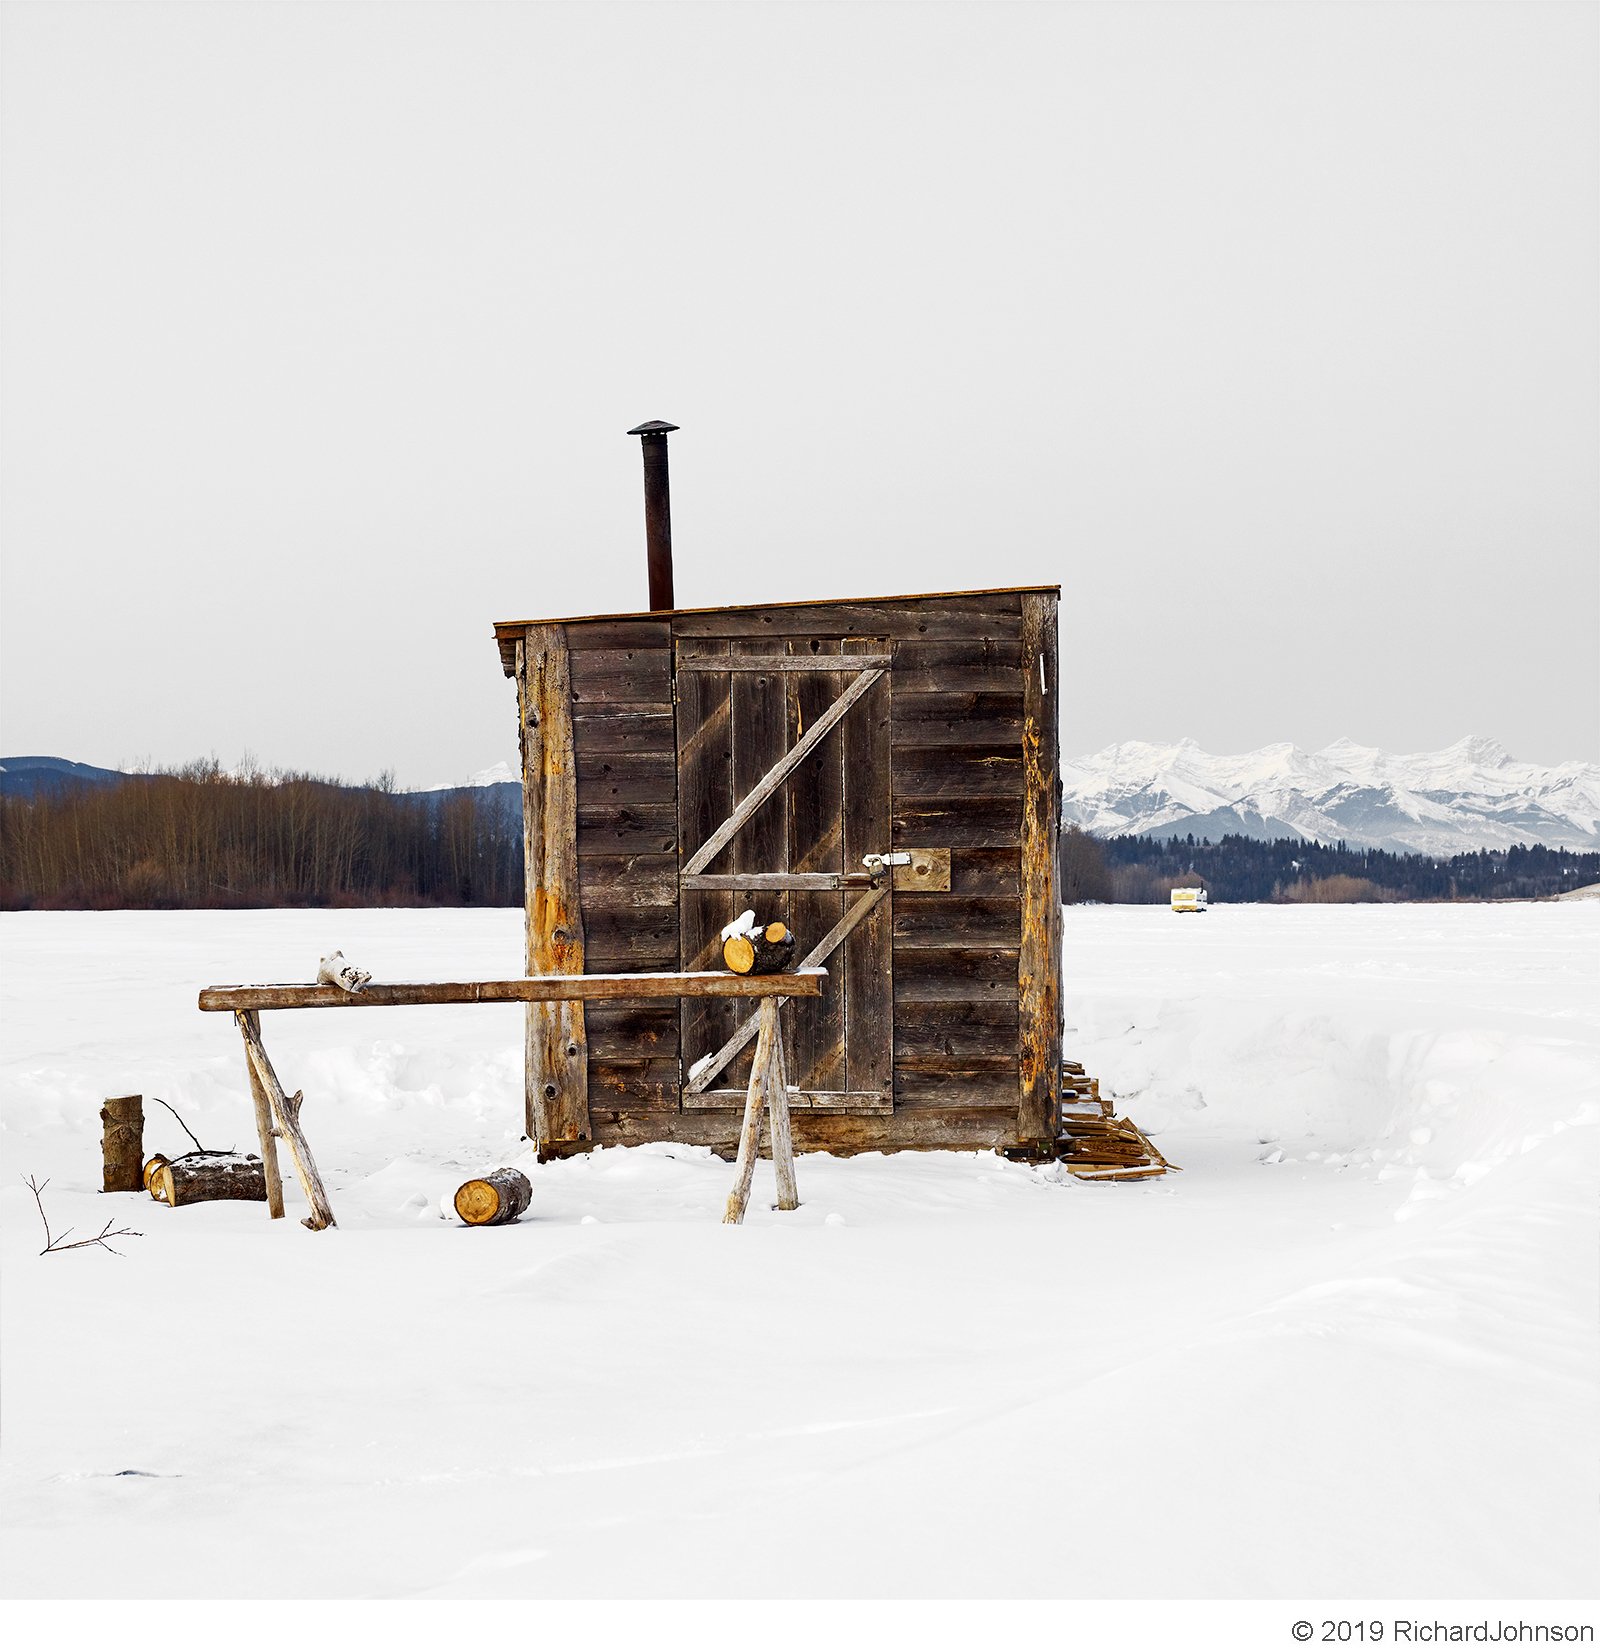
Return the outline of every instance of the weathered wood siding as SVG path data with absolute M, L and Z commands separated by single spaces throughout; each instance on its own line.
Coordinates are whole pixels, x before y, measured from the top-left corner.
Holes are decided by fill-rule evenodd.
M 566 625 L 572 678 L 574 735 L 579 787 L 577 850 L 588 972 L 663 971 L 678 968 L 677 777 L 670 632 L 666 621 L 641 620 Z M 677 1114 L 679 1072 L 678 1004 L 667 1002 L 587 1006 L 590 1120 L 597 1141 L 613 1140 L 623 1112 L 634 1117 L 652 1139 L 646 1118 Z
M 834 734 L 852 771 L 889 771 L 887 816 L 868 786 L 840 797 L 834 764 L 802 765 L 788 783 L 787 806 L 767 809 L 756 832 L 729 845 L 728 868 L 770 867 L 782 855 L 759 834 L 786 831 L 796 871 L 831 830 L 843 831 L 848 863 L 884 849 L 950 848 L 949 891 L 896 890 L 852 938 L 864 966 L 840 969 L 850 998 L 829 1007 L 835 1015 L 893 1014 L 892 1115 L 793 1114 L 796 1148 L 842 1152 L 897 1148 L 1013 1146 L 1053 1127 L 1060 1024 L 1059 918 L 1040 917 L 1039 856 L 1058 833 L 1054 593 L 995 592 L 908 600 L 672 613 L 658 618 L 567 621 L 578 788 L 577 852 L 588 971 L 715 966 L 716 932 L 679 933 L 680 831 L 703 842 L 752 778 L 732 772 L 736 761 L 765 768 L 838 693 L 838 679 L 794 674 L 778 697 L 744 707 L 749 751 L 716 736 L 686 750 L 679 772 L 673 687 L 674 647 L 703 658 L 729 652 L 893 651 L 888 691 L 852 712 Z M 591 1005 L 587 1012 L 590 1116 L 598 1143 L 678 1140 L 734 1150 L 738 1114 L 680 1107 L 681 1014 L 665 1005 Z M 693 699 L 693 726 L 716 727 L 756 679 L 687 671 L 678 676 L 679 699 Z M 842 894 L 760 895 L 760 908 L 785 916 L 806 944 L 838 917 Z M 814 1037 L 794 1039 L 792 1083 L 810 1074 L 836 1040 L 821 1019 Z M 733 1030 L 734 1010 L 715 1000 L 689 1010 Z M 890 1072 L 848 1072 L 849 1089 L 880 1089 Z M 761 720 L 775 704 L 783 713 L 770 729 Z

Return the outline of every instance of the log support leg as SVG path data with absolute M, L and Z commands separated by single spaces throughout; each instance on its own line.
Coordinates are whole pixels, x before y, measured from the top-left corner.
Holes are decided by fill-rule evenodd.
M 267 1093 L 256 1073 L 254 1063 L 249 1054 L 247 1041 L 247 1069 L 264 1172 L 266 1195 L 270 1219 L 284 1219 L 283 1191 L 276 1142 L 276 1131 Z M 249 1009 L 239 1016 L 242 1025 L 247 1020 L 258 1041 L 260 1034 L 259 1012 Z
M 780 1209 L 791 1210 L 799 1207 L 787 1099 L 787 1076 L 781 1033 L 780 1005 L 777 999 L 765 997 L 762 1001 L 736 1169 L 735 1185 L 727 1201 L 724 1224 L 742 1224 L 747 1209 L 759 1147 L 760 1127 L 764 1108 L 770 1116 L 770 1131 Z
M 252 1025 L 253 1014 L 239 1012 L 234 1016 L 240 1027 L 252 1071 L 264 1089 L 276 1121 L 277 1135 L 287 1143 L 303 1191 L 311 1208 L 311 1214 L 302 1223 L 311 1229 L 318 1230 L 333 1226 L 335 1222 L 329 1198 L 299 1122 L 303 1094 L 286 1095 L 268 1058 L 259 1034 L 259 1024 Z

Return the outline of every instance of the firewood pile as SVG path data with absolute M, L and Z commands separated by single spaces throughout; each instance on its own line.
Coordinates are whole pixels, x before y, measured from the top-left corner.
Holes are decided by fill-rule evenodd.
M 1064 1060 L 1057 1144 L 1058 1158 L 1076 1178 L 1087 1180 L 1126 1181 L 1155 1178 L 1179 1167 L 1168 1162 L 1144 1133 L 1129 1119 L 1115 1117 L 1113 1104 L 1100 1096 L 1098 1080 L 1088 1077 L 1080 1063 Z

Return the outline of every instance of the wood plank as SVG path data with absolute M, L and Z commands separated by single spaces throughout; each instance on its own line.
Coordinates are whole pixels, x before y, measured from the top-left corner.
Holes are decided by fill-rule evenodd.
M 336 1224 L 327 1192 L 300 1122 L 304 1093 L 286 1094 L 265 1050 L 260 1034 L 259 1016 L 253 1013 L 235 1011 L 235 1019 L 242 1035 L 253 1074 L 267 1096 L 274 1119 L 276 1133 L 286 1144 L 311 1213 L 301 1223 L 313 1230 L 325 1229 Z M 329 987 L 347 996 L 340 987 Z
M 973 1001 L 969 999 L 908 1002 L 902 999 L 896 1006 L 895 1065 L 908 1067 L 977 1058 L 1004 1057 L 1016 1073 L 1018 1010 L 1015 999 Z
M 686 868 L 683 863 L 733 809 L 731 677 L 682 672 L 678 677 L 678 760 L 680 773 L 678 807 L 679 872 Z M 680 893 L 680 967 L 696 969 L 721 968 L 720 930 L 729 919 L 728 900 L 718 894 L 686 889 Z M 685 1070 L 696 1059 L 724 1044 L 735 1028 L 735 1016 L 727 1004 L 703 999 L 684 999 L 681 1010 L 680 1048 Z M 726 640 L 689 640 L 676 643 L 677 666 L 690 658 L 727 657 L 731 651 Z
M 676 724 L 674 708 L 669 699 L 658 702 L 614 703 L 595 707 L 587 713 L 575 706 L 574 723 L 575 746 L 580 758 L 607 751 L 663 751 L 674 754 L 676 747 Z
M 247 1038 L 247 1071 L 260 1147 L 270 1219 L 282 1219 L 285 1215 L 280 1167 L 276 1142 L 277 1138 L 270 1097 L 256 1070 L 254 1061 L 250 1055 Z M 245 1009 L 240 1016 L 241 1030 L 247 1029 L 259 1043 L 260 1037 L 259 1013 Z
M 1018 1078 L 1018 1064 L 1014 1055 L 1006 1058 L 976 1059 L 940 1065 L 923 1064 L 895 1065 L 895 1094 L 897 1110 L 920 1107 L 945 1107 L 964 1108 L 1011 1105 L 1015 1102 Z
M 1053 1141 L 1056 1131 L 1062 1051 L 1062 912 L 1059 894 L 1059 807 L 1057 603 L 1053 596 L 1033 594 L 1023 598 L 1025 729 L 1023 747 L 1026 780 L 1021 853 L 1021 940 L 1018 961 L 1019 1023 L 1019 1136 L 1025 1141 Z
M 867 656 L 847 662 L 820 656 L 805 655 L 785 656 L 764 653 L 754 657 L 731 657 L 722 661 L 692 659 L 681 661 L 679 671 L 724 671 L 773 675 L 792 674 L 825 674 L 852 673 L 868 666 L 887 668 L 893 664 L 893 656 L 889 653 Z
M 597 622 L 565 621 L 568 650 L 571 654 L 601 650 L 622 650 L 641 651 L 659 649 L 671 653 L 671 622 L 665 619 L 624 619 Z
M 895 956 L 897 999 L 902 1002 L 921 1002 L 967 1000 L 1016 1001 L 1018 993 L 1017 947 L 906 948 Z
M 636 946 L 616 955 L 607 954 L 598 947 L 590 947 L 589 958 L 591 974 L 640 973 L 663 973 L 676 971 L 678 967 L 677 947 L 664 945 L 659 950 L 648 954 Z
M 619 805 L 613 802 L 589 804 L 580 796 L 577 812 L 577 852 L 580 857 L 626 853 L 674 853 L 677 847 L 677 810 L 675 804 L 666 802 Z
M 836 891 L 874 886 L 874 878 L 865 871 L 843 875 L 836 872 L 788 872 L 766 873 L 751 871 L 684 875 L 681 879 L 681 887 L 704 890 L 741 890 L 783 892 L 805 891 L 809 892 Z M 796 932 L 805 936 L 797 926 Z
M 739 873 L 781 873 L 789 867 L 787 801 L 772 781 L 773 771 L 789 759 L 785 677 L 766 668 L 780 662 L 782 643 L 766 638 L 732 639 L 726 663 L 752 665 L 758 668 L 733 674 L 730 680 L 732 715 L 732 812 L 722 831 L 735 819 L 743 819 L 725 840 L 724 869 L 739 879 L 725 894 L 724 903 L 728 919 L 747 909 L 754 910 L 761 924 L 790 920 L 788 893 L 760 888 L 743 880 Z M 747 1083 L 751 1056 L 741 1055 L 728 1062 L 727 1077 L 734 1084 Z M 691 874 L 705 874 L 692 860 L 686 869 Z M 701 860 L 708 864 L 716 850 Z
M 576 1002 L 693 997 L 757 998 L 820 995 L 828 972 L 825 968 L 803 968 L 787 974 L 736 975 L 724 970 L 592 975 L 544 975 L 502 980 L 370 984 L 357 994 L 332 985 L 278 984 L 213 986 L 199 992 L 198 1008 L 208 1012 L 237 1012 L 244 1009 L 341 1008 L 553 1001 Z
M 639 1060 L 591 1059 L 589 1075 L 591 1106 L 611 1110 L 672 1110 L 676 1108 L 680 1073 L 677 1058 L 662 1057 Z
M 897 952 L 904 948 L 929 945 L 943 947 L 951 944 L 1011 946 L 1019 943 L 1021 913 L 1019 900 L 1012 898 L 962 895 L 953 893 L 898 893 L 893 918 L 894 945 Z
M 1019 798 L 991 797 L 966 799 L 896 798 L 894 810 L 895 844 L 911 846 L 946 846 L 952 848 L 1008 848 L 1015 852 L 1020 849 L 1022 804 Z
M 948 688 L 914 691 L 902 687 L 897 679 L 893 710 L 896 742 L 918 724 L 938 724 L 988 720 L 1017 723 L 1019 731 L 1024 712 L 1020 667 L 1018 681 L 1006 690 L 964 690 Z
M 677 778 L 675 753 L 669 750 L 649 751 L 630 750 L 579 754 L 576 759 L 579 786 L 585 808 L 669 803 L 675 807 Z
M 910 1107 L 885 1115 L 861 1115 L 818 1108 L 794 1108 L 790 1116 L 797 1151 L 826 1151 L 840 1156 L 898 1150 L 990 1150 L 1017 1146 L 1014 1094 L 1005 1108 Z M 720 1155 L 731 1158 L 737 1145 L 738 1113 L 720 1110 L 683 1110 L 674 1114 L 627 1112 L 599 1127 L 598 1138 L 606 1145 L 666 1140 L 708 1146 Z
M 526 971 L 531 976 L 584 974 L 584 933 L 577 861 L 578 793 L 572 731 L 570 662 L 561 626 L 529 626 L 518 654 L 518 692 L 523 791 Z M 587 1053 L 581 1001 L 528 1000 L 525 1025 L 525 1126 L 542 1158 L 552 1142 L 568 1144 L 591 1139 L 587 1102 Z
M 715 856 L 773 794 L 793 770 L 876 684 L 884 680 L 885 673 L 880 669 L 870 669 L 854 678 L 829 708 L 812 726 L 796 745 L 761 778 L 685 865 L 685 871 L 702 872 Z
M 774 1029 L 773 1062 L 767 1087 L 770 1142 L 778 1197 L 777 1206 L 780 1211 L 793 1211 L 799 1207 L 789 1106 L 788 1074 L 781 1028 L 781 1003 L 763 1004 L 763 1011 L 771 1014 Z
M 774 1075 L 772 1057 L 774 1040 L 778 1033 L 778 1016 L 775 1004 L 763 1003 L 759 1014 L 758 1033 L 749 1079 L 738 1148 L 735 1184 L 728 1198 L 724 1218 L 724 1224 L 741 1224 L 745 1216 L 751 1191 L 763 1117 Z
M 955 680 L 966 670 L 1002 666 L 1019 673 L 1027 656 L 1019 633 L 1011 638 L 988 638 L 961 640 L 916 639 L 899 641 L 895 650 L 895 668 L 898 680 L 924 672 Z M 953 687 L 941 689 L 912 688 L 912 693 L 970 691 L 974 689 Z M 1017 691 L 1020 684 L 1013 684 L 1011 691 Z
M 640 972 L 646 965 L 644 960 L 665 956 L 670 960 L 678 950 L 679 932 L 679 914 L 677 905 L 652 905 L 620 910 L 613 907 L 588 910 L 585 915 L 587 940 L 590 956 L 606 956 L 606 972 L 616 972 L 620 962 L 623 971 Z
M 881 1094 L 807 1090 L 792 1088 L 788 1091 L 790 1110 L 818 1110 L 854 1115 L 889 1115 L 893 1109 L 893 1100 Z M 745 1104 L 746 1090 L 726 1088 L 709 1090 L 696 1094 L 685 1094 L 683 1108 L 692 1111 L 737 1111 Z
M 1020 855 L 1016 845 L 1000 848 L 963 848 L 952 851 L 950 892 L 957 894 L 1009 897 L 1020 897 Z
M 593 1104 L 594 1070 L 597 1063 L 623 1063 L 661 1059 L 669 1060 L 673 1067 L 672 1085 L 676 1093 L 679 1040 L 679 1015 L 675 1001 L 646 1006 L 629 1003 L 593 1003 L 586 1008 L 586 1027 L 590 1048 L 591 1100 Z
M 1006 747 L 898 748 L 893 752 L 892 769 L 893 790 L 897 803 L 922 799 L 1021 798 L 1023 791 L 1023 762 L 1020 744 Z
M 881 639 L 984 638 L 1018 639 L 1021 634 L 1020 599 L 1016 592 L 775 605 L 762 608 L 728 608 L 675 611 L 671 620 L 674 637 L 744 637 L 767 635 L 788 638 L 818 636 L 850 637 L 873 636 Z
M 892 1044 L 894 1013 L 894 962 L 891 927 L 895 896 L 891 886 L 841 945 L 845 1040 L 844 1091 L 893 1094 Z M 893 848 L 890 779 L 891 676 L 881 676 L 843 728 L 844 794 L 842 812 L 843 857 L 846 867 L 860 866 L 865 855 Z M 862 638 L 843 641 L 842 654 L 849 656 L 881 649 L 881 641 Z M 918 842 L 917 846 L 942 846 L 936 838 Z
M 901 752 L 929 748 L 949 750 L 967 747 L 1020 751 L 1023 724 L 1021 715 L 973 713 L 966 715 L 936 718 L 896 719 L 892 725 L 892 743 L 897 759 Z M 936 697 L 962 697 L 973 700 L 989 697 L 1012 697 L 1008 695 L 974 695 Z M 1016 696 L 1020 706 L 1021 694 Z
M 880 634 L 898 635 L 903 624 L 908 634 L 927 635 L 946 622 L 958 626 L 954 634 L 984 633 L 1020 636 L 1020 595 L 1026 591 L 1047 590 L 1059 595 L 1059 586 L 1029 586 L 971 591 L 900 594 L 872 598 L 759 604 L 738 608 L 675 609 L 667 619 L 676 635 L 747 633 L 787 624 L 786 634 L 806 637 L 826 628 L 820 619 L 840 620 L 848 613 L 865 607 L 883 610 L 883 622 L 874 626 L 844 625 L 838 635 L 864 627 Z M 573 615 L 536 621 L 498 621 L 492 626 L 506 676 L 515 675 L 514 647 L 529 622 L 563 623 L 579 634 L 609 624 L 631 622 L 660 623 L 663 616 L 646 610 L 620 613 Z M 725 632 L 697 631 L 693 627 L 703 620 L 722 621 L 733 617 L 734 629 Z M 749 614 L 768 616 L 752 626 Z M 623 637 L 617 645 L 629 645 L 633 638 Z M 796 616 L 786 620 L 781 616 L 790 610 Z
M 591 707 L 611 701 L 631 703 L 671 701 L 672 692 L 672 658 L 667 648 L 599 649 L 571 654 L 569 662 L 573 703 Z
M 676 906 L 678 897 L 676 856 L 668 853 L 642 853 L 630 855 L 592 855 L 581 858 L 579 866 L 581 898 L 585 912 L 608 909 L 620 910 L 659 905 Z
M 807 761 L 793 773 L 786 788 L 789 813 L 790 867 L 801 879 L 842 877 L 848 869 L 843 858 L 842 811 L 844 787 L 844 740 L 837 726 Z M 844 995 L 835 989 L 814 1000 L 787 1003 L 781 1013 L 790 1067 L 790 1081 L 802 1092 L 844 1091 Z M 819 885 L 790 895 L 790 920 L 804 955 L 838 926 L 848 906 L 844 888 Z M 825 676 L 798 675 L 785 683 L 789 745 L 794 745 L 821 716 L 838 692 L 838 683 Z M 841 657 L 840 641 L 816 637 L 789 640 L 790 653 L 813 661 Z

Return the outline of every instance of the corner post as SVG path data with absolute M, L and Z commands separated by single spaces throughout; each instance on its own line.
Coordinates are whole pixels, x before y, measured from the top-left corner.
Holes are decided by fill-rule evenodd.
M 516 649 L 522 767 L 527 973 L 583 974 L 584 944 L 577 861 L 577 792 L 569 655 L 562 625 L 529 625 Z M 583 1003 L 575 1002 L 529 1002 L 526 1019 L 526 1126 L 542 1161 L 592 1141 L 587 1085 L 587 1051 Z
M 1022 594 L 1022 658 L 1024 698 L 1023 759 L 1024 785 L 1021 856 L 1021 932 L 1019 958 L 1019 1143 L 1049 1151 L 1056 1135 L 1062 1048 L 1062 918 L 1059 883 L 1060 788 L 1059 766 L 1058 598 L 1054 593 Z

